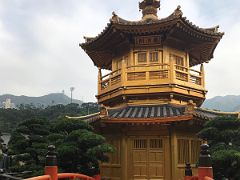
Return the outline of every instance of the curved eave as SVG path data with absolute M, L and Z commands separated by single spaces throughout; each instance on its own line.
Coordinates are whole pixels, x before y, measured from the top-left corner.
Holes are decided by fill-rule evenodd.
M 181 20 L 184 24 L 188 26 L 194 31 L 199 32 L 197 33 L 202 33 L 203 37 L 205 34 L 205 36 L 208 35 L 213 38 L 214 37 L 218 38 L 223 36 L 225 34 L 222 32 L 218 32 L 218 27 L 220 26 L 218 26 L 211 28 L 201 28 L 197 26 L 191 22 L 185 17 L 180 16 L 179 19 L 181 19 Z
M 211 120 L 218 117 L 223 116 L 227 117 L 240 118 L 240 112 L 226 112 L 213 110 L 202 108 L 196 108 L 194 112 L 194 116 L 202 119 Z
M 190 55 L 190 66 L 192 66 L 206 62 L 208 62 L 213 56 L 214 51 L 218 43 L 221 39 L 224 33 L 218 32 L 218 27 L 208 28 L 200 28 L 192 23 L 184 17 L 183 18 L 180 10 L 175 10 L 175 12 L 169 16 L 165 18 L 159 20 L 139 21 L 128 21 L 121 18 L 114 14 L 112 18 L 103 31 L 99 35 L 94 38 L 85 38 L 86 42 L 79 45 L 83 48 L 93 61 L 96 66 L 101 67 L 107 69 L 111 69 L 111 61 L 114 55 L 114 48 L 120 43 L 126 40 L 128 35 L 145 35 L 157 33 L 163 33 L 170 34 L 174 31 L 180 31 L 185 34 L 185 37 L 192 37 L 198 39 L 199 43 L 189 42 L 196 46 L 195 50 L 191 50 Z M 186 39 L 182 39 L 183 41 Z
M 218 31 L 218 26 L 211 28 L 200 28 L 197 26 L 193 24 L 184 17 L 180 17 L 181 21 L 179 28 L 180 28 L 191 36 L 194 37 L 199 40 L 200 43 L 196 43 L 195 45 L 195 49 L 191 50 L 190 51 L 190 66 L 194 66 L 205 62 L 209 62 L 209 60 L 213 58 L 214 51 L 218 44 L 224 34 L 225 33 L 219 32 Z
M 122 41 L 124 41 L 124 37 L 121 33 L 117 32 L 117 30 L 113 25 L 113 23 L 108 23 L 107 27 L 103 30 L 101 34 L 94 38 L 88 38 L 85 43 L 79 44 L 81 48 L 85 50 L 85 51 L 93 61 L 95 66 L 110 70 L 111 68 L 111 61 L 114 55 L 115 51 L 114 46 L 121 44 Z
M 133 33 L 141 33 L 142 31 L 140 28 L 147 25 L 149 26 L 160 25 L 159 28 L 163 28 L 165 27 L 160 27 L 170 23 L 173 25 L 181 21 L 182 22 L 193 30 L 193 32 L 201 33 L 201 35 L 205 36 L 207 35 L 211 37 L 220 38 L 225 34 L 221 32 L 217 32 L 218 28 L 218 26 L 211 28 L 201 28 L 195 25 L 191 22 L 185 17 L 182 17 L 182 15 L 177 15 L 171 14 L 171 15 L 165 18 L 163 18 L 159 20 L 139 21 L 129 21 L 121 18 L 116 15 L 114 16 L 116 17 L 112 18 L 103 31 L 95 37 L 85 37 L 86 41 L 85 43 L 81 43 L 80 46 L 84 48 L 93 43 L 96 42 L 107 34 L 107 33 L 113 26 L 117 29 L 122 30 L 127 30 L 134 29 Z M 152 29 L 148 28 L 148 31 Z

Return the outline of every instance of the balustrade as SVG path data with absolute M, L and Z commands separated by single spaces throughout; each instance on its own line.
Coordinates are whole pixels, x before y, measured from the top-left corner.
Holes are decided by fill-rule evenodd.
M 188 83 L 187 86 L 195 86 L 199 87 L 200 86 L 204 88 L 203 72 L 202 72 L 179 65 L 159 64 L 152 64 L 148 65 L 137 65 L 133 66 L 123 67 L 119 69 L 100 77 L 100 87 L 99 94 L 113 90 L 122 86 L 128 86 L 130 83 L 142 85 L 147 81 L 152 84 L 156 84 L 156 85 L 166 83 L 173 83 L 179 84 L 184 83 Z M 179 80 L 176 83 L 175 80 Z M 124 71 L 121 70 L 124 69 Z

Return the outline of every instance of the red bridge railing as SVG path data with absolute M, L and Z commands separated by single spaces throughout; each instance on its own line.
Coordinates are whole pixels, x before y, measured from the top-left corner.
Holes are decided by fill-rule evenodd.
M 58 174 L 57 175 L 57 179 L 65 179 L 74 180 L 78 179 L 85 180 L 96 180 L 96 179 L 82 174 L 70 173 L 60 173 Z M 44 176 L 39 176 L 26 179 L 24 180 L 52 180 L 51 176 L 49 175 L 42 175 Z
M 48 152 L 46 158 L 45 175 L 39 176 L 34 177 L 25 179 L 26 180 L 58 180 L 63 179 L 74 180 L 78 179 L 83 180 L 101 180 L 100 175 L 95 175 L 94 177 L 90 177 L 86 175 L 82 174 L 72 173 L 58 173 L 57 159 L 55 151 L 55 146 L 51 145 L 48 148 Z
M 58 169 L 57 162 L 56 153 L 54 152 L 55 148 L 54 146 L 49 146 L 48 149 L 49 150 L 46 157 L 45 175 L 41 176 L 34 177 L 26 179 L 24 180 L 56 180 L 65 179 L 74 180 L 78 179 L 85 180 L 101 180 L 101 179 L 100 175 L 95 175 L 94 177 L 90 177 L 82 174 L 68 173 L 58 173 Z M 199 160 L 198 175 L 193 177 L 192 172 L 191 165 L 188 163 L 186 164 L 184 180 L 213 180 L 213 172 L 210 154 L 209 151 L 209 147 L 207 144 L 203 144 L 202 146 L 201 144 L 201 150 Z

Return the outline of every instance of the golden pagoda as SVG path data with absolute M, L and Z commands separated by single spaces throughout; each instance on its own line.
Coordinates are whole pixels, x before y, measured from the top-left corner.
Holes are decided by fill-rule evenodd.
M 93 123 L 97 132 L 101 133 L 117 149 L 110 157 L 110 161 L 101 165 L 101 175 L 103 179 L 120 180 L 183 180 L 185 163 L 190 162 L 193 166 L 197 163 L 201 141 L 196 134 L 207 120 L 225 113 L 199 108 L 206 96 L 207 91 L 205 87 L 204 68 L 203 64 L 209 62 L 213 57 L 214 50 L 224 34 L 218 31 L 218 26 L 211 28 L 201 28 L 188 21 L 183 15 L 180 6 L 170 15 L 165 18 L 158 18 L 157 12 L 160 7 L 160 1 L 154 0 L 144 0 L 138 4 L 143 15 L 140 21 L 126 21 L 113 12 L 112 17 L 106 27 L 98 36 L 93 38 L 85 37 L 85 42 L 80 45 L 98 68 L 98 93 L 96 97 L 101 107 L 100 113 L 78 118 Z M 102 69 L 110 70 L 110 74 L 102 75 Z M 237 113 L 227 114 L 231 116 L 237 116 Z M 193 69 L 199 65 L 199 70 Z

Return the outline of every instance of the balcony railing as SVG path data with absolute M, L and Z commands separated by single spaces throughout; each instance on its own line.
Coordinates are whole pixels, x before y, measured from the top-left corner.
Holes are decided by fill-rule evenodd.
M 105 75 L 100 78 L 99 83 L 99 94 L 107 92 L 123 86 L 133 86 L 150 84 L 153 85 L 176 83 L 177 84 L 183 84 L 187 86 L 198 88 L 204 88 L 204 79 L 203 72 L 188 68 L 188 67 L 181 66 L 174 64 L 153 64 L 149 65 L 138 65 L 134 66 L 122 67 L 122 68 Z
M 114 71 L 103 76 L 102 76 L 101 80 L 100 84 L 101 82 L 101 90 L 108 89 L 108 88 L 121 82 L 121 69 L 117 69 L 119 70 Z

